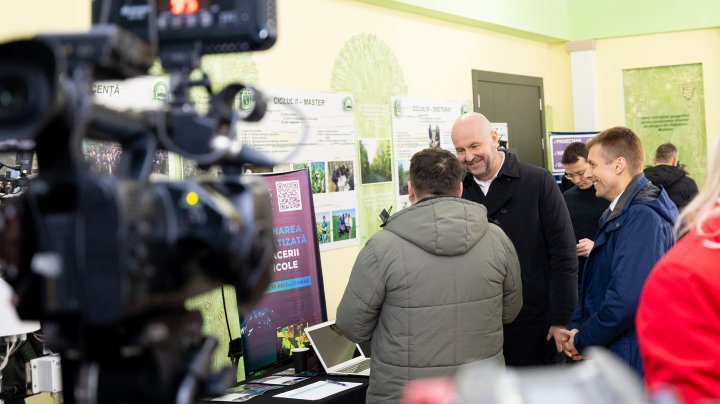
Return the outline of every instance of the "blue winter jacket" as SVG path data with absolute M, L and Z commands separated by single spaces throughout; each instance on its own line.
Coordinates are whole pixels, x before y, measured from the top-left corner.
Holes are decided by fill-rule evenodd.
M 609 217 L 600 219 L 600 227 L 584 270 L 579 293 L 579 302 L 568 325 L 569 330 L 575 328 L 581 330 L 574 336 L 574 345 L 580 351 L 589 346 L 603 346 L 618 355 L 642 375 L 642 367 L 635 327 L 635 316 L 641 291 L 646 279 L 654 265 L 674 243 L 672 228 L 678 216 L 678 210 L 665 191 L 653 185 L 643 174 L 639 174 L 631 182 L 621 196 Z

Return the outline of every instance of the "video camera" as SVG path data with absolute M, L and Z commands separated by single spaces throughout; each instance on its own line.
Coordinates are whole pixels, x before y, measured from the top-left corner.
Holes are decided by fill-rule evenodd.
M 215 344 L 212 339 L 202 338 L 200 314 L 184 312 L 183 303 L 187 298 L 226 283 L 235 286 L 239 304 L 250 306 L 261 297 L 270 280 L 274 249 L 270 195 L 264 182 L 241 175 L 244 164 L 271 166 L 275 164 L 237 141 L 234 128 L 238 120 L 261 120 L 266 107 L 259 92 L 238 82 L 213 95 L 206 75 L 200 80 L 189 79 L 203 54 L 269 49 L 276 37 L 274 0 L 93 0 L 94 25 L 88 33 L 47 35 L 0 45 L 0 149 L 36 153 L 38 174 L 28 182 L 22 195 L 0 205 L 0 268 L 21 300 L 17 310 L 22 318 L 41 320 L 49 349 L 62 354 L 65 402 L 194 402 L 197 395 L 224 389 L 223 375 L 208 375 L 209 359 Z M 90 88 L 95 80 L 120 80 L 146 74 L 157 57 L 171 77 L 171 94 L 162 108 L 150 111 L 118 111 L 94 104 Z M 150 167 L 157 150 L 176 152 L 203 167 L 219 166 L 224 176 L 177 182 L 151 182 Z M 82 151 L 85 138 L 118 142 L 123 151 L 117 172 L 112 177 L 89 172 Z M 190 87 L 205 86 L 211 97 L 208 113 L 197 113 L 189 96 Z M 254 97 L 254 108 L 241 116 L 235 109 L 239 95 Z

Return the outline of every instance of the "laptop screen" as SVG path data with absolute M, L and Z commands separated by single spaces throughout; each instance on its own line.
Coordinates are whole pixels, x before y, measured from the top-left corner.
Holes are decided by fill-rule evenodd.
M 330 325 L 313 330 L 305 330 L 309 333 L 315 348 L 324 362 L 327 368 L 331 368 L 337 365 L 348 361 L 356 357 L 362 356 L 356 344 L 348 339 L 340 333 L 335 324 Z

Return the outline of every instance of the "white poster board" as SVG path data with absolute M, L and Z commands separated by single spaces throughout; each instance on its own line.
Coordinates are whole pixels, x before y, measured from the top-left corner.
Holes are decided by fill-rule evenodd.
M 319 236 L 320 250 L 359 244 L 359 235 L 356 182 L 359 169 L 356 158 L 355 131 L 352 96 L 348 94 L 287 89 L 263 89 L 268 106 L 265 117 L 258 123 L 240 123 L 237 127 L 238 137 L 244 145 L 250 146 L 281 162 L 274 168 L 275 172 L 306 168 L 310 171 L 316 221 Z M 255 171 L 251 166 L 247 171 Z
M 395 188 L 397 204 L 393 211 L 397 211 L 409 205 L 407 193 L 407 183 L 409 176 L 410 159 L 414 153 L 429 147 L 439 147 L 450 151 L 454 154 L 454 147 L 451 140 L 451 129 L 454 122 L 466 109 L 465 103 L 460 101 L 434 100 L 400 97 L 392 97 L 392 121 L 394 160 Z

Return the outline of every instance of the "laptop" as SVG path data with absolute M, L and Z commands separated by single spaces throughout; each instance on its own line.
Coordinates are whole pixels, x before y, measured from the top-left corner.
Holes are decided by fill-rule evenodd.
M 329 375 L 358 376 L 369 376 L 370 372 L 370 358 L 365 356 L 359 345 L 351 341 L 341 333 L 335 324 L 335 320 L 331 320 L 308 327 L 304 330 L 325 371 Z

